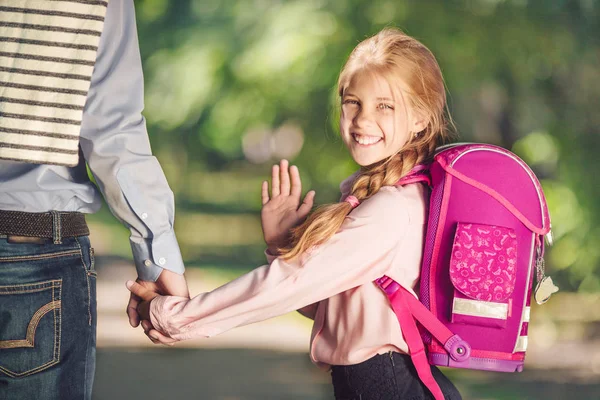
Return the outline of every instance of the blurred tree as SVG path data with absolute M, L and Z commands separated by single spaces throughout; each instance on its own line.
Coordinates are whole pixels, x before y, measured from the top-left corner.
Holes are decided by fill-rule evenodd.
M 529 163 L 542 181 L 550 205 L 556 244 L 549 257 L 550 269 L 563 290 L 600 291 L 600 188 L 597 175 L 600 171 L 600 113 L 596 110 L 600 100 L 600 20 L 598 0 L 476 0 L 454 1 L 265 0 L 136 0 L 141 49 L 146 77 L 146 115 L 155 151 L 162 161 L 183 214 L 194 212 L 218 214 L 254 213 L 260 209 L 259 187 L 278 155 L 274 132 L 283 125 L 299 128 L 304 135 L 301 153 L 292 161 L 300 167 L 306 187 L 316 189 L 318 203 L 337 200 L 337 184 L 355 169 L 337 136 L 335 85 L 340 68 L 353 47 L 362 39 L 386 26 L 398 26 L 427 45 L 438 58 L 448 84 L 450 107 L 463 141 L 483 141 L 512 149 Z M 223 246 L 218 257 L 245 262 L 250 267 L 262 261 L 260 235 L 231 247 Z M 267 149 L 255 157 L 266 162 L 252 165 L 243 151 L 247 148 Z M 190 242 L 186 253 L 208 258 L 206 253 L 192 251 Z

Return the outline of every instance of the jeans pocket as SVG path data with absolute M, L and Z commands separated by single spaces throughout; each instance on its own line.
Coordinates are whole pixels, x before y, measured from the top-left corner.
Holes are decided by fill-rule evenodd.
M 18 378 L 28 376 L 44 370 L 60 362 L 61 322 L 61 301 L 62 279 L 31 283 L 0 286 L 0 372 L 14 378 Z

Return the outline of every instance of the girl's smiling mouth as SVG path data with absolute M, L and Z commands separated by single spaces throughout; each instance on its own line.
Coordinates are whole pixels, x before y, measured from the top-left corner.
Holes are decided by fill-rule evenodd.
M 352 133 L 351 135 L 356 143 L 357 143 L 363 146 L 370 146 L 378 143 L 384 139 L 381 137 L 371 136 L 367 135 L 363 135 L 356 133 Z

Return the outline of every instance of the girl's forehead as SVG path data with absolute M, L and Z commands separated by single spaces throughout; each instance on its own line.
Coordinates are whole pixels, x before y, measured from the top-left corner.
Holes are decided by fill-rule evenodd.
M 343 91 L 343 95 L 347 95 L 351 94 L 357 96 L 366 96 L 378 98 L 389 98 L 400 102 L 403 96 L 402 84 L 396 79 L 392 80 L 389 76 L 377 72 L 366 70 L 361 70 L 353 74 L 349 79 Z

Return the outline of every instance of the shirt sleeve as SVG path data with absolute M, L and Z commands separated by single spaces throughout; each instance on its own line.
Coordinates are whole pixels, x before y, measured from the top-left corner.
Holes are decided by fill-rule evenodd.
M 131 230 L 130 243 L 139 278 L 148 281 L 155 281 L 164 268 L 180 274 L 185 271 L 178 244 L 173 230 L 174 218 L 174 197 L 158 161 L 152 154 L 144 118 L 141 113 L 143 109 L 143 77 L 135 19 L 133 0 L 109 1 L 88 97 L 84 110 L 81 132 L 81 148 L 90 169 L 112 213 Z
M 394 190 L 381 190 L 378 194 L 365 201 L 350 213 L 339 230 L 331 239 L 295 260 L 287 261 L 277 258 L 269 265 L 262 266 L 213 291 L 201 294 L 189 300 L 181 297 L 159 296 L 151 302 L 151 321 L 155 327 L 174 338 L 183 340 L 193 337 L 210 337 L 236 327 L 260 321 L 311 305 L 329 297 L 377 279 L 392 265 L 401 241 L 408 230 L 408 213 L 399 202 L 399 197 Z

